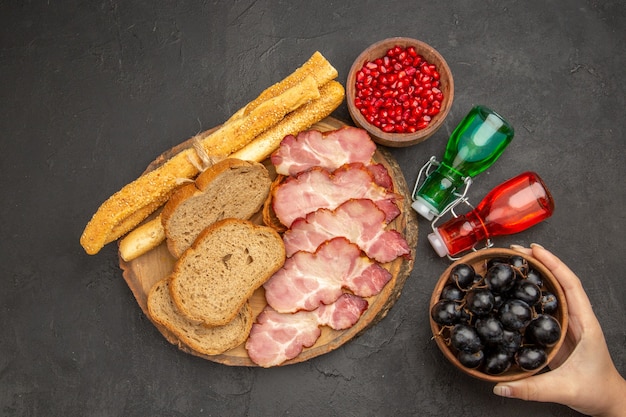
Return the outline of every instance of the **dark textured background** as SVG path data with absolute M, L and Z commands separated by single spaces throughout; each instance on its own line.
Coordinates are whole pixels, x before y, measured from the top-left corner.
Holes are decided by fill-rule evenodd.
M 491 394 L 492 385 L 466 377 L 447 363 L 430 338 L 427 303 L 435 281 L 449 261 L 437 258 L 425 239 L 430 225 L 421 219 L 415 267 L 398 302 L 382 322 L 342 348 L 306 363 L 274 369 L 231 368 L 183 354 L 166 342 L 140 311 L 119 270 L 115 245 L 109 245 L 94 257 L 84 254 L 78 239 L 89 218 L 106 198 L 136 177 L 156 155 L 200 131 L 220 123 L 265 88 L 285 77 L 318 50 L 336 66 L 343 84 L 352 61 L 369 44 L 390 36 L 412 36 L 433 45 L 447 59 L 455 78 L 455 100 L 445 126 L 431 139 L 417 146 L 392 150 L 411 188 L 421 165 L 432 155 L 441 156 L 449 134 L 473 104 L 488 104 L 506 117 L 516 128 L 516 138 L 494 166 L 477 178 L 470 192 L 475 203 L 500 182 L 526 170 L 539 172 L 556 198 L 554 217 L 519 235 L 495 240 L 497 246 L 538 242 L 555 252 L 580 275 L 604 329 L 612 356 L 622 374 L 626 373 L 625 188 L 625 83 L 626 7 L 622 1 L 295 1 L 0 1 L 0 196 L 0 258 L 4 267 L 0 288 L 0 416 L 445 416 L 577 416 L 564 406 L 502 399 Z M 333 115 L 349 122 L 345 103 Z

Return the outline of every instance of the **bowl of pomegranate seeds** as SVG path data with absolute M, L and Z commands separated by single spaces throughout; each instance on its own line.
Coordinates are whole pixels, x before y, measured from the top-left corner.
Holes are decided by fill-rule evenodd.
M 451 264 L 441 276 L 434 289 L 430 303 L 430 322 L 434 340 L 444 355 L 454 366 L 473 377 L 490 382 L 500 382 L 521 379 L 542 371 L 555 356 L 564 341 L 568 324 L 568 310 L 563 290 L 553 274 L 535 258 L 510 249 L 492 248 L 472 252 Z
M 374 141 L 385 146 L 396 147 L 410 146 L 422 142 L 435 133 L 441 126 L 451 107 L 454 94 L 454 86 L 452 74 L 444 58 L 432 47 L 418 40 L 402 37 L 395 37 L 380 41 L 370 46 L 359 55 L 353 64 L 348 75 L 346 88 L 348 109 L 355 125 L 368 131 Z

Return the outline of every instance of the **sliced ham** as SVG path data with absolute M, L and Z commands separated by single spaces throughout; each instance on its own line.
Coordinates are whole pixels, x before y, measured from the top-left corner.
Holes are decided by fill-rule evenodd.
M 377 147 L 365 130 L 353 127 L 343 127 L 343 128 L 326 133 L 315 130 L 310 130 L 300 133 L 296 136 L 288 135 L 282 141 L 279 147 L 271 156 L 271 160 L 276 168 L 276 172 L 283 175 L 295 175 L 316 166 L 332 171 L 347 163 L 358 162 L 369 164 Z
M 331 304 L 341 296 L 344 288 L 361 297 L 369 297 L 378 294 L 391 278 L 391 273 L 363 254 L 357 246 L 341 236 L 328 241 L 319 246 L 315 253 L 305 252 L 297 252 L 292 257 L 287 259 L 283 267 L 264 284 L 265 296 L 268 304 L 277 311 L 283 313 L 289 313 L 301 310 L 314 310 L 322 304 Z
M 277 217 L 285 227 L 290 227 L 293 221 L 321 208 L 334 209 L 349 199 L 357 199 L 366 198 L 374 201 L 379 208 L 385 212 L 385 219 L 388 223 L 401 213 L 396 203 L 402 197 L 376 184 L 375 179 L 370 171 L 361 163 L 353 163 L 342 166 L 331 173 L 327 170 L 319 167 L 300 173 L 296 176 L 287 178 L 284 182 L 274 189 L 272 199 L 272 207 Z
M 354 295 L 344 294 L 336 301 L 329 305 L 324 305 L 313 311 L 303 311 L 292 314 L 279 313 L 268 306 L 260 313 L 251 331 L 245 347 L 251 360 L 258 365 L 264 367 L 276 366 L 299 355 L 305 347 L 313 346 L 321 334 L 320 326 L 326 325 L 336 330 L 342 330 L 353 326 L 367 308 L 367 301 Z
M 368 170 L 374 179 L 375 183 L 389 191 L 392 192 L 394 191 L 394 186 L 393 181 L 386 167 L 382 164 L 378 163 L 379 164 L 371 164 L 366 166 Z
M 385 213 L 377 207 L 375 203 L 368 199 L 353 199 L 344 203 L 334 210 L 320 209 L 294 221 L 289 229 L 283 235 L 287 256 L 289 257 L 299 251 L 315 252 L 320 244 L 335 237 L 344 237 L 355 244 L 371 258 L 382 263 L 390 262 L 400 256 L 410 257 L 410 248 L 402 235 L 395 230 L 386 230 Z

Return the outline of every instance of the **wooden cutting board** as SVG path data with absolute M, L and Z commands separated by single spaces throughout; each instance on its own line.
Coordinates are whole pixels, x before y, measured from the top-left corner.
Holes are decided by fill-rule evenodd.
M 405 238 L 412 251 L 410 260 L 400 258 L 383 265 L 392 274 L 392 278 L 378 295 L 368 298 L 369 307 L 353 327 L 342 331 L 334 330 L 326 326 L 322 327 L 321 336 L 312 347 L 303 349 L 302 354 L 282 365 L 302 362 L 329 352 L 341 346 L 380 321 L 386 314 L 400 296 L 403 286 L 413 267 L 418 233 L 417 214 L 410 208 L 411 198 L 406 182 L 398 164 L 387 150 L 378 148 L 374 156 L 375 162 L 382 163 L 388 170 L 393 180 L 396 192 L 402 195 L 404 200 L 399 203 L 402 212 L 387 228 L 398 230 Z M 147 317 L 147 295 L 154 284 L 171 273 L 175 261 L 164 244 L 129 262 L 119 258 L 124 279 L 133 293 L 141 309 Z M 204 355 L 193 351 L 179 341 L 176 337 L 163 327 L 152 322 L 169 342 L 178 346 L 183 351 L 219 363 L 232 366 L 256 366 L 249 358 L 243 344 L 220 355 Z M 183 149 L 192 145 L 189 140 L 160 155 L 145 171 L 150 171 Z M 250 301 L 255 316 L 259 314 L 266 305 L 263 287 L 255 292 Z M 335 130 L 346 125 L 342 121 L 328 117 L 312 127 L 321 131 Z M 266 159 L 265 164 L 273 177 L 276 175 L 271 162 Z M 260 224 L 263 220 L 260 212 L 251 219 Z

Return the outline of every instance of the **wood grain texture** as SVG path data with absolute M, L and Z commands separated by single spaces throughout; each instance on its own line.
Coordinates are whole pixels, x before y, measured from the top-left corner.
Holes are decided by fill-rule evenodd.
M 410 208 L 410 195 L 406 182 L 398 164 L 388 151 L 379 147 L 374 156 L 374 161 L 383 164 L 388 170 L 393 180 L 396 192 L 402 195 L 403 199 L 400 204 L 401 213 L 388 227 L 399 231 L 406 239 L 411 249 L 411 259 L 399 258 L 383 266 L 391 272 L 392 278 L 378 295 L 368 298 L 369 307 L 354 326 L 339 332 L 323 325 L 320 337 L 312 347 L 304 349 L 300 355 L 282 365 L 302 362 L 330 352 L 346 343 L 383 319 L 400 296 L 405 282 L 413 269 L 418 232 L 417 214 Z M 139 306 L 147 317 L 147 294 L 155 283 L 171 273 L 175 260 L 169 253 L 164 243 L 151 251 L 129 262 L 124 261 L 120 256 L 120 264 L 125 281 L 133 293 Z M 175 336 L 158 324 L 153 323 L 169 342 L 176 345 L 184 352 L 215 362 L 231 366 L 256 366 L 249 358 L 243 344 L 220 355 L 203 355 L 193 351 L 179 341 Z M 161 164 L 174 154 L 191 145 L 187 141 L 165 152 L 149 165 L 146 171 L 150 171 Z M 263 287 L 255 292 L 250 301 L 254 316 L 258 315 L 266 305 Z M 322 131 L 334 130 L 346 125 L 342 122 L 329 116 L 312 127 Z M 251 220 L 262 223 L 261 213 L 257 213 Z M 269 161 L 265 161 L 272 176 L 276 175 Z

